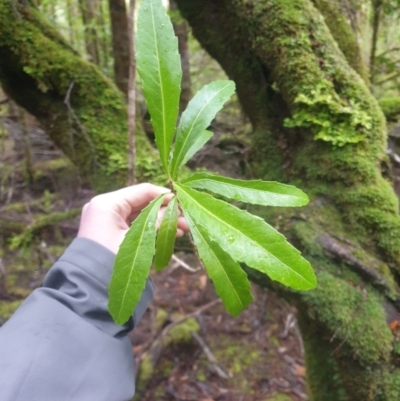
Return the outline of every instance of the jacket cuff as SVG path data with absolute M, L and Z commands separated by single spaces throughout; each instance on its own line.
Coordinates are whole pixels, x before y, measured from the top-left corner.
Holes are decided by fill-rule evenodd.
M 154 296 L 154 285 L 149 277 L 140 300 L 132 316 L 127 323 L 122 326 L 116 325 L 108 311 L 108 285 L 111 279 L 112 269 L 115 259 L 115 254 L 100 244 L 87 238 L 76 238 L 50 270 L 45 277 L 43 290 L 49 292 L 52 297 L 57 299 L 84 319 L 101 330 L 115 337 L 124 335 L 138 323 Z

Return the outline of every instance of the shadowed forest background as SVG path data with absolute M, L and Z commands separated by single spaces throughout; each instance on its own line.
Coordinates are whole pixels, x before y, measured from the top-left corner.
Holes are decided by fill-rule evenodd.
M 131 337 L 137 365 L 137 400 L 270 401 L 306 400 L 321 401 L 394 401 L 400 399 L 400 228 L 398 197 L 400 193 L 400 2 L 396 0 L 165 0 L 178 38 L 183 70 L 181 111 L 199 88 L 215 79 L 228 77 L 236 82 L 237 94 L 212 123 L 213 139 L 188 164 L 188 169 L 215 171 L 230 177 L 272 180 L 293 184 L 304 190 L 312 200 L 307 207 L 296 209 L 249 207 L 285 235 L 313 265 L 319 284 L 317 289 L 304 293 L 292 291 L 243 266 L 253 283 L 255 302 L 235 320 L 222 308 L 186 237 L 177 242 L 174 256 L 165 272 L 152 275 L 157 287 L 156 299 Z M 0 325 L 4 323 L 32 290 L 41 285 L 44 275 L 76 235 L 81 207 L 96 194 L 127 185 L 134 170 L 136 181 L 167 185 L 154 144 L 154 135 L 138 81 L 135 105 L 136 156 L 134 169 L 128 156 L 128 96 L 130 57 L 130 7 L 140 5 L 122 0 L 0 0 Z

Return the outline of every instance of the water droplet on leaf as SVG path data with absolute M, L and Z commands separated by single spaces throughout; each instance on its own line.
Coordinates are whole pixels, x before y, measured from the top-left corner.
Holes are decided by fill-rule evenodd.
M 233 235 L 229 235 L 227 238 L 227 240 L 229 243 L 233 243 L 235 241 L 235 237 Z

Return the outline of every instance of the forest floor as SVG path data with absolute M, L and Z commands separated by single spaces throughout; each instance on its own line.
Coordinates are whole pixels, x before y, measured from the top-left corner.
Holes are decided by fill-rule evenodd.
M 192 400 L 197 401 L 278 401 L 307 399 L 305 372 L 301 338 L 297 327 L 295 312 L 287 303 L 271 292 L 253 285 L 254 302 L 237 318 L 232 318 L 219 302 L 212 284 L 200 266 L 187 241 L 181 239 L 176 246 L 176 258 L 163 272 L 151 275 L 157 289 L 154 301 L 138 326 L 131 335 L 133 349 L 139 371 L 137 400 L 150 401 Z M 46 272 L 75 236 L 79 222 L 79 209 L 94 195 L 91 191 L 82 187 L 68 161 L 56 150 L 38 140 L 33 145 L 32 163 L 36 179 L 32 185 L 27 184 L 26 157 L 19 142 L 4 131 L 1 143 L 0 160 L 1 169 L 0 218 L 1 225 L 0 238 L 2 245 L 0 256 L 0 325 L 4 323 L 27 295 L 40 285 Z M 214 140 L 192 163 L 192 167 L 200 166 L 232 176 L 240 176 L 245 162 L 246 143 L 237 138 L 232 130 L 228 136 L 216 121 Z M 172 339 L 160 348 L 154 347 L 169 330 Z M 149 354 L 156 362 L 152 371 L 142 374 L 149 365 L 145 361 Z M 172 334 L 177 321 L 181 323 L 186 335 Z M 28 235 L 30 229 L 50 215 L 50 221 L 36 228 Z M 74 211 L 78 211 L 57 221 L 57 215 Z
M 271 292 L 253 285 L 254 302 L 237 318 L 232 318 L 219 302 L 212 284 L 201 269 L 196 272 L 188 271 L 176 261 L 172 261 L 166 270 L 153 276 L 157 291 L 152 307 L 132 334 L 133 347 L 137 356 L 137 364 L 140 364 L 142 348 L 148 348 L 149 342 L 156 338 L 154 320 L 160 315 L 159 309 L 166 311 L 170 321 L 196 315 L 199 326 L 196 335 L 179 341 L 165 349 L 150 380 L 141 400 L 145 401 L 158 400 L 171 401 L 175 400 L 230 401 L 303 400 L 307 399 L 305 387 L 305 370 L 302 355 L 302 342 L 296 323 L 295 312 L 288 304 Z M 194 254 L 178 254 L 186 264 L 193 268 L 200 268 Z M 168 321 L 164 324 L 168 327 Z

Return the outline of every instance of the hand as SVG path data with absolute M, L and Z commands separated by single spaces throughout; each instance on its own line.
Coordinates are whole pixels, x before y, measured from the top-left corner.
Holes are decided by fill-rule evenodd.
M 120 245 L 133 220 L 138 216 L 143 208 L 160 195 L 169 192 L 168 189 L 150 184 L 145 183 L 128 187 L 112 192 L 100 195 L 95 197 L 83 207 L 80 225 L 78 233 L 78 237 L 84 237 L 90 239 L 99 243 L 115 253 L 117 253 Z M 184 218 L 181 215 L 178 219 L 178 225 L 177 236 L 180 237 L 189 229 Z M 172 194 L 166 196 L 158 217 L 158 226 L 160 223 L 165 207 L 172 198 Z

